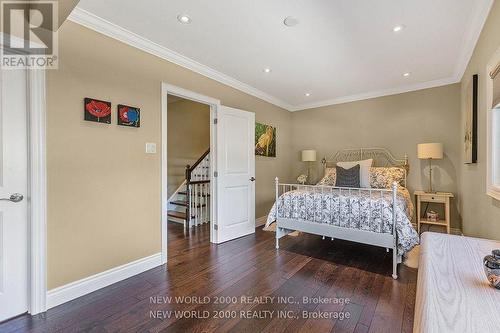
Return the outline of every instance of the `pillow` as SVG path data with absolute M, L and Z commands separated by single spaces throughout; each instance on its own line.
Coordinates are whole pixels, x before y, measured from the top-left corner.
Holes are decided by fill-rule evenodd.
M 322 186 L 335 186 L 336 182 L 336 169 L 334 168 L 326 168 L 324 177 L 317 183 L 317 185 Z
M 398 167 L 370 167 L 370 184 L 372 188 L 391 188 L 394 181 L 400 184 L 404 184 L 405 174 L 405 169 Z
M 372 166 L 373 160 L 374 159 L 366 159 L 368 160 L 349 162 L 338 162 L 337 165 L 345 169 L 348 169 L 353 167 L 356 165 L 360 165 L 360 186 L 357 187 L 368 188 L 370 188 L 370 167 Z
M 336 187 L 340 187 L 359 188 L 360 186 L 360 165 L 359 164 L 349 169 L 345 169 L 339 166 L 336 167 Z

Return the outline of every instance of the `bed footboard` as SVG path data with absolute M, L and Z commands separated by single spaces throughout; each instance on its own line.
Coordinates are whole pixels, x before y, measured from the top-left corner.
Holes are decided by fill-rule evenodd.
M 341 239 L 366 244 L 377 246 L 393 250 L 393 268 L 392 277 L 397 280 L 397 264 L 400 263 L 402 258 L 397 253 L 397 246 L 398 242 L 396 224 L 397 226 L 396 212 L 398 184 L 394 183 L 391 189 L 354 189 L 323 186 L 302 185 L 290 184 L 280 184 L 278 178 L 275 179 L 276 203 L 276 249 L 279 249 L 279 239 L 294 231 L 300 231 L 325 237 Z M 323 194 L 329 191 L 339 191 L 339 193 L 348 192 L 349 196 L 353 192 L 368 191 L 370 198 L 377 196 L 382 197 L 390 192 L 392 196 L 392 233 L 381 233 L 357 229 L 347 228 L 334 225 L 301 219 L 288 218 L 280 217 L 279 206 L 280 193 L 284 193 L 295 188 L 310 188 Z M 381 218 L 383 218 L 383 212 L 381 212 Z M 316 218 L 316 211 L 314 215 Z

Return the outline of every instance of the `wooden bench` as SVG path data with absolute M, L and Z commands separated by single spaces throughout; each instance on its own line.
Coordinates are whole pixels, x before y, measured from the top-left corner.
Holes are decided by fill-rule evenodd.
M 451 332 L 456 333 L 465 332 L 469 333 L 478 332 L 500 332 L 500 291 L 490 286 L 486 278 L 483 268 L 483 258 L 493 250 L 500 248 L 500 242 L 459 236 L 426 232 L 422 235 L 418 276 L 414 326 L 414 332 L 437 333 Z

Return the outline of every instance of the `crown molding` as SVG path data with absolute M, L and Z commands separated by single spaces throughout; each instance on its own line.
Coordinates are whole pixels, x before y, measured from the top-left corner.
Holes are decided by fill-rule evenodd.
M 358 101 L 393 95 L 410 92 L 431 88 L 452 84 L 460 82 L 460 78 L 454 76 L 454 77 L 419 83 L 407 85 L 402 87 L 399 87 L 352 95 L 322 101 L 299 105 L 289 110 L 292 112 L 302 111 L 314 108 L 317 108 L 346 103 Z
M 494 2 L 494 0 L 487 0 L 480 2 L 479 7 L 475 14 L 472 17 L 469 22 L 468 29 L 466 29 L 466 34 L 464 37 L 462 45 L 462 50 L 458 60 L 455 73 L 460 80 L 461 81 L 472 56 L 482 31 Z
M 476 13 L 470 19 L 462 45 L 462 50 L 456 65 L 455 72 L 451 77 L 430 81 L 346 96 L 310 103 L 298 105 L 292 105 L 282 100 L 198 62 L 121 27 L 83 9 L 76 7 L 67 19 L 83 26 L 168 61 L 253 96 L 292 112 L 369 99 L 442 86 L 457 83 L 461 81 L 474 50 L 494 1 L 495 0 L 486 0 L 481 2 Z
M 73 22 L 134 47 L 202 75 L 248 94 L 287 110 L 294 108 L 287 103 L 273 96 L 207 66 L 147 39 L 78 7 L 76 7 L 69 16 L 68 19 Z

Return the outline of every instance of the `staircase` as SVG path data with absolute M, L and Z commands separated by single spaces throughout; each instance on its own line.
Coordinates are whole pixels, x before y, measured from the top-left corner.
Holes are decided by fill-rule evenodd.
M 168 216 L 169 221 L 174 222 L 183 223 L 186 229 L 192 228 L 210 222 L 210 150 L 207 150 L 198 160 L 193 166 L 186 165 L 186 177 L 183 183 L 172 196 L 169 201 Z

